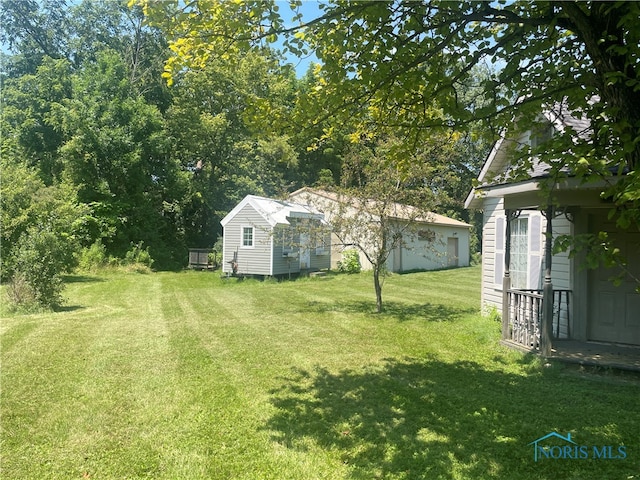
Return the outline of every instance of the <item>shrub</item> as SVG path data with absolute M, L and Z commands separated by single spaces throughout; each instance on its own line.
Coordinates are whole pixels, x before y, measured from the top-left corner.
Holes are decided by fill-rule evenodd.
M 501 314 L 495 306 L 492 306 L 486 310 L 486 314 L 491 321 L 494 321 L 500 323 L 502 315 Z
M 347 273 L 352 274 L 361 272 L 361 266 L 359 256 L 359 252 L 355 249 L 347 249 L 342 252 L 342 260 L 337 262 L 338 271 L 342 273 Z
M 147 248 L 143 248 L 143 241 L 136 244 L 131 243 L 131 249 L 125 253 L 125 257 L 122 264 L 139 273 L 146 273 L 150 271 L 154 261 Z
M 106 253 L 106 248 L 99 239 L 89 247 L 82 250 L 79 260 L 79 269 L 87 271 L 94 271 L 103 268 L 109 263 L 109 259 Z
M 16 271 L 8 283 L 6 292 L 9 303 L 23 310 L 28 310 L 32 308 L 38 307 L 38 303 L 36 300 L 35 293 L 27 281 L 25 274 Z
M 29 307 L 32 302 L 43 308 L 54 308 L 61 305 L 64 285 L 60 274 L 70 271 L 75 265 L 75 256 L 76 244 L 73 239 L 46 227 L 41 229 L 31 228 L 20 237 L 19 241 L 12 254 L 11 299 L 15 304 L 21 307 Z

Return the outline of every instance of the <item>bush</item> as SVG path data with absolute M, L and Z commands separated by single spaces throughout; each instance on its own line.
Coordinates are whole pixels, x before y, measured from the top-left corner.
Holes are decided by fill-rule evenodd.
M 359 253 L 356 249 L 349 249 L 342 252 L 342 260 L 337 262 L 338 272 L 352 274 L 359 273 L 361 270 L 361 266 L 360 262 Z
M 131 244 L 131 249 L 125 253 L 125 257 L 123 261 L 123 265 L 126 266 L 139 273 L 146 273 L 150 271 L 154 262 L 148 250 L 148 247 L 143 249 L 143 242 L 139 242 L 138 244 Z
M 79 260 L 79 269 L 86 271 L 96 271 L 108 265 L 109 259 L 106 253 L 106 248 L 99 239 L 89 247 L 82 250 Z
M 502 315 L 501 314 L 495 306 L 492 306 L 486 310 L 486 316 L 492 321 L 496 322 L 501 323 L 501 319 Z
M 39 307 L 34 291 L 29 284 L 25 276 L 22 272 L 15 272 L 7 286 L 6 294 L 10 304 L 23 310 L 29 310 L 36 307 Z
M 10 299 L 15 305 L 28 308 L 35 304 L 40 307 L 51 309 L 62 305 L 62 293 L 64 285 L 60 274 L 71 271 L 75 264 L 75 256 L 76 244 L 72 238 L 55 232 L 48 227 L 42 229 L 31 228 L 20 237 L 18 244 L 14 249 L 11 263 L 12 267 L 11 284 L 9 290 Z

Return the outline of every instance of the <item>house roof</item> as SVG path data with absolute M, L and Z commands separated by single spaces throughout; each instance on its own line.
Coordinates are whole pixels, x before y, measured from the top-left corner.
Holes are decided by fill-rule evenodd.
M 272 227 L 279 225 L 289 225 L 289 218 L 311 218 L 323 221 L 323 214 L 310 206 L 291 202 L 290 201 L 273 199 L 254 195 L 248 195 L 220 221 L 223 227 L 239 213 L 244 208 L 249 205 L 264 218 L 265 221 Z
M 516 141 L 510 137 L 504 132 L 496 142 L 488 155 L 478 176 L 479 186 L 471 189 L 465 202 L 465 208 L 476 208 L 480 206 L 476 191 L 503 185 L 516 184 L 529 185 L 532 190 L 536 190 L 538 181 L 549 176 L 550 165 L 538 159 L 532 159 L 532 165 L 529 171 L 529 179 L 518 182 L 509 182 L 509 165 L 507 151 L 508 144 Z M 590 138 L 592 132 L 589 119 L 583 116 L 579 117 L 571 112 L 566 102 L 558 102 L 553 106 L 544 110 L 541 114 L 557 132 L 564 132 L 569 129 L 575 137 L 582 140 Z M 500 181 L 495 181 L 493 177 L 499 174 L 503 174 Z
M 412 219 L 418 222 L 451 227 L 470 228 L 470 224 L 442 215 L 433 212 L 421 213 L 417 207 L 393 202 L 390 206 L 390 217 L 398 219 Z M 304 198 L 306 194 L 323 198 L 333 202 L 346 202 L 353 203 L 358 200 L 342 194 L 319 189 L 313 189 L 308 187 L 304 187 L 290 194 L 290 197 L 298 198 Z M 376 200 L 367 200 L 373 204 Z

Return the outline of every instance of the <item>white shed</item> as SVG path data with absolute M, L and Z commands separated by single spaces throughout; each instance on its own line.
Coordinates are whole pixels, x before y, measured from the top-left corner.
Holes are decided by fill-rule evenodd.
M 330 234 L 325 224 L 323 214 L 309 206 L 286 201 L 251 195 L 248 195 L 230 212 L 221 221 L 223 228 L 223 272 L 230 274 L 275 276 L 330 268 Z
M 401 223 L 411 218 L 412 228 L 405 229 L 402 240 L 388 258 L 387 267 L 389 271 L 402 272 L 417 270 L 432 270 L 453 267 L 469 266 L 470 259 L 469 246 L 471 225 L 464 222 L 431 212 L 419 217 L 413 214 L 413 207 L 407 205 L 395 204 L 395 219 Z M 290 194 L 290 199 L 311 205 L 323 212 L 328 223 L 331 224 L 333 212 L 337 210 L 335 206 L 340 203 L 345 204 L 353 203 L 350 198 L 345 198 L 335 193 L 305 187 Z M 333 250 L 332 255 L 333 269 L 341 258 L 341 249 L 348 248 L 349 240 L 336 238 L 334 234 L 332 241 Z M 360 262 L 364 270 L 372 268 L 364 254 L 360 251 Z M 356 208 L 350 214 L 359 215 L 360 213 Z

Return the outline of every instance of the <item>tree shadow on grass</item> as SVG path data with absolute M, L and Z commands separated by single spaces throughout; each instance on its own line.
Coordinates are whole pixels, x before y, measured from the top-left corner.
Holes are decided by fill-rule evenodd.
M 465 315 L 477 313 L 477 309 L 452 307 L 446 305 L 429 303 L 419 304 L 410 304 L 388 301 L 384 302 L 383 307 L 383 311 L 380 315 L 376 313 L 375 301 L 340 301 L 324 302 L 314 301 L 308 303 L 308 308 L 318 313 L 336 312 L 349 313 L 372 314 L 395 318 L 399 321 L 405 321 L 419 319 L 434 322 L 454 321 Z
M 555 372 L 536 371 L 532 365 L 530 374 L 518 374 L 486 369 L 474 362 L 447 363 L 433 359 L 389 359 L 384 364 L 334 373 L 319 367 L 313 371 L 295 370 L 271 396 L 276 412 L 266 425 L 274 440 L 288 448 L 303 451 L 314 448 L 332 451 L 348 467 L 352 478 L 370 479 L 377 478 L 473 479 L 494 478 L 567 478 L 571 479 L 626 478 L 640 469 L 638 455 L 622 460 L 550 460 L 534 462 L 531 442 L 552 431 L 564 434 L 572 431 L 572 437 L 582 445 L 610 445 L 627 444 L 629 449 L 639 447 L 637 433 L 640 429 L 640 413 L 635 402 L 640 391 L 637 385 L 609 394 L 596 382 L 568 380 Z
M 104 279 L 95 276 L 83 275 L 77 275 L 65 275 L 62 277 L 64 282 L 68 284 L 75 283 L 85 283 L 104 282 Z

